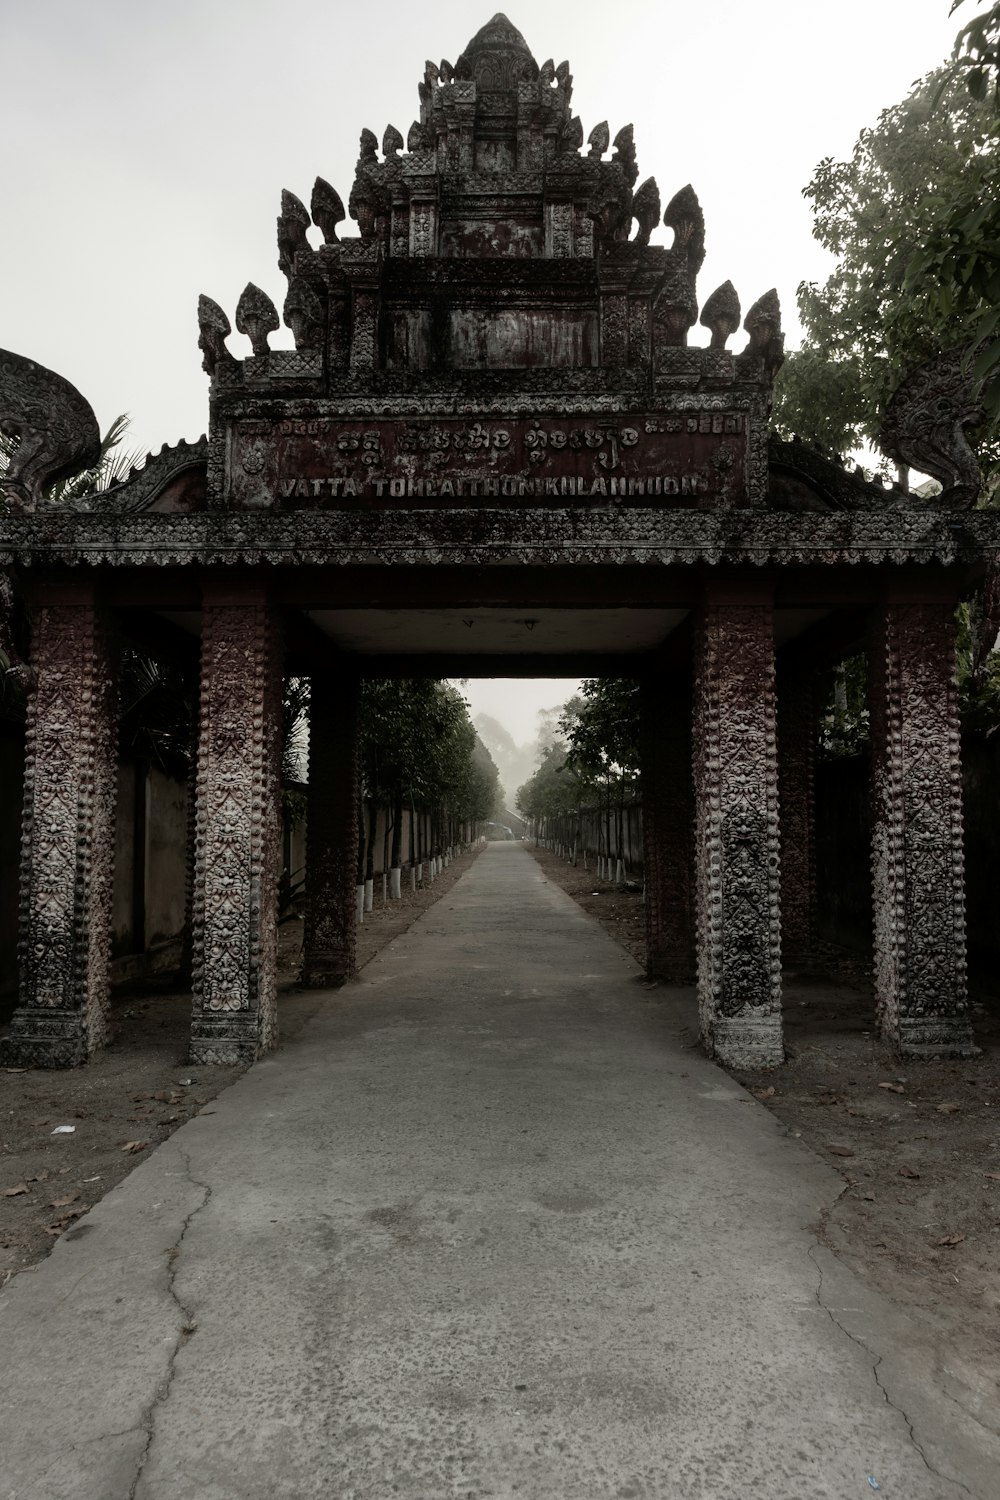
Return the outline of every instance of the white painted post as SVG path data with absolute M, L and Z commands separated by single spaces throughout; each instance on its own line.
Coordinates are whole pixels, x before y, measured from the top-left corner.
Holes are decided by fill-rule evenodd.
M 397 866 L 390 868 L 389 877 L 389 893 L 390 899 L 395 900 L 401 899 L 401 868 Z
M 364 911 L 367 913 L 373 911 L 373 898 L 374 882 L 373 878 L 366 878 L 363 889 Z
M 363 925 L 365 906 L 365 887 L 363 883 L 356 886 L 356 918 L 358 925 Z

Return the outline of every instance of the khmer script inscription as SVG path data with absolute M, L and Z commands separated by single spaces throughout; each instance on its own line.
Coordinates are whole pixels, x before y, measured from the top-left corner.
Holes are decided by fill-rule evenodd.
M 569 418 L 349 420 L 320 417 L 236 422 L 230 430 L 229 504 L 243 508 L 302 508 L 370 503 L 385 505 L 416 498 L 439 503 L 608 498 L 646 502 L 650 496 L 679 505 L 740 505 L 746 493 L 746 422 L 743 412 L 714 410 L 650 414 L 599 414 Z

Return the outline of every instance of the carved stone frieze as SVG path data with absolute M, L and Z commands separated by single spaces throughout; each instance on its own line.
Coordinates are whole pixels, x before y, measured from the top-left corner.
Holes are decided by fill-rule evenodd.
M 93 587 L 84 580 L 50 592 L 36 613 L 32 654 L 35 687 L 28 700 L 21 884 L 19 1002 L 2 1056 L 12 1066 L 77 1066 L 108 1041 L 110 1030 L 109 962 L 114 850 L 114 810 L 117 786 L 117 719 L 115 657 L 108 623 L 96 604 Z
M 276 620 L 263 593 L 235 588 L 207 593 L 203 610 L 201 691 L 195 813 L 195 870 L 193 916 L 193 1013 L 191 1055 L 194 1062 L 247 1063 L 276 1043 L 276 948 L 277 892 L 280 854 L 281 651 Z
M 906 1057 L 969 1056 L 974 1052 L 966 978 L 960 738 L 954 638 L 954 599 L 898 599 L 883 609 L 871 644 L 871 675 L 873 863 L 877 1025 L 881 1037 Z
M 769 1066 L 782 1062 L 778 799 L 772 613 L 770 603 L 708 597 L 700 619 L 695 656 L 694 765 L 696 808 L 696 863 L 699 1001 L 703 1041 L 712 1055 L 731 1067 Z
M 1000 517 L 987 511 L 969 514 L 957 526 L 954 516 L 931 511 L 824 515 L 678 510 L 659 505 L 621 507 L 610 497 L 596 496 L 584 506 L 427 508 L 303 511 L 107 515 L 64 512 L 47 515 L 43 530 L 26 517 L 0 516 L 0 566 L 52 563 L 123 568 L 140 566 L 295 565 L 450 563 L 476 565 L 503 562 L 718 564 L 841 566 L 922 563 L 971 565 L 1000 554 Z

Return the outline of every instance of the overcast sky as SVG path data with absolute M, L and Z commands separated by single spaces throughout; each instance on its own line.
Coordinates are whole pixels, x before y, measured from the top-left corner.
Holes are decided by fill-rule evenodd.
M 454 60 L 493 9 L 452 0 L 382 0 L 376 5 L 310 0 L 0 0 L 0 40 L 4 64 L 0 111 L 5 213 L 0 248 L 1 344 L 48 365 L 74 382 L 94 406 L 102 429 L 122 410 L 132 413 L 134 444 L 143 451 L 205 430 L 208 381 L 201 371 L 195 310 L 199 291 L 216 298 L 232 317 L 242 286 L 255 280 L 281 307 L 285 285 L 276 263 L 275 222 L 283 186 L 307 201 L 317 173 L 329 179 L 347 201 L 363 125 L 381 135 L 390 121 L 404 134 L 418 111 L 417 88 L 426 58 Z M 812 240 L 802 189 L 822 156 L 848 154 L 859 130 L 947 54 L 963 14 L 948 18 L 949 0 L 723 0 L 619 0 L 598 5 L 584 0 L 512 0 L 507 12 L 539 60 L 569 58 L 585 134 L 606 117 L 613 133 L 633 121 L 641 176 L 656 175 L 664 202 L 690 180 L 705 211 L 708 253 L 699 284 L 702 297 L 732 278 L 745 307 L 774 284 L 794 340 L 794 291 L 800 279 L 823 279 L 830 262 Z M 533 714 L 522 682 L 511 700 L 523 718 Z M 229 345 L 241 357 L 250 347 L 235 333 Z M 529 728 L 508 724 L 516 739 L 530 738 Z M 293 346 L 287 329 L 273 343 Z

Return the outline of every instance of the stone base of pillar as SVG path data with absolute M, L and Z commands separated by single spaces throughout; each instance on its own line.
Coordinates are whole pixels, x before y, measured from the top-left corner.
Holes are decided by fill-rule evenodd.
M 709 1054 L 724 1066 L 739 1069 L 755 1069 L 782 1065 L 785 1060 L 781 1015 L 758 1017 L 729 1017 L 716 1014 L 712 1027 L 711 1036 L 706 1038 Z
M 981 1049 L 975 1044 L 971 1024 L 961 1017 L 900 1017 L 896 1044 L 900 1057 L 918 1060 L 931 1060 L 945 1058 L 959 1060 L 980 1056 Z
M 304 988 L 321 989 L 342 987 L 353 975 L 353 962 L 351 956 L 342 949 L 330 953 L 312 952 L 303 967 L 301 984 Z
M 259 1019 L 253 1014 L 225 1012 L 216 1016 L 201 1014 L 195 1017 L 192 1025 L 189 1058 L 192 1065 L 251 1065 L 261 1052 Z
M 0 1065 L 27 1068 L 67 1068 L 79 1066 L 88 1060 L 89 1052 L 88 1040 L 83 1012 L 66 1014 L 43 1007 L 19 1007 L 13 1016 L 9 1035 L 0 1045 Z

